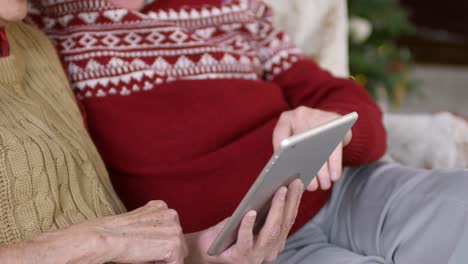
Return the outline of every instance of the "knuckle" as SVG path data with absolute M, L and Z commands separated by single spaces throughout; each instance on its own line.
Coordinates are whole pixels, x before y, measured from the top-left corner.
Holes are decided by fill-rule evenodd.
M 177 211 L 173 209 L 167 209 L 165 213 L 168 219 L 169 218 L 171 220 L 178 220 L 179 217 Z
M 292 119 L 296 122 L 299 122 L 303 120 L 307 117 L 307 109 L 304 107 L 298 107 L 294 112 Z
M 282 229 L 279 225 L 275 225 L 270 231 L 268 234 L 268 238 L 269 242 L 274 242 L 281 237 Z
M 304 106 L 300 106 L 295 109 L 299 112 L 304 112 L 308 110 L 308 107 Z
M 279 119 L 279 120 L 283 120 L 288 118 L 291 113 L 290 111 L 286 111 L 282 113 L 281 112 Z
M 308 112 L 308 108 L 304 106 L 300 106 L 296 108 L 295 112 L 296 116 L 302 117 Z
M 168 207 L 166 203 L 164 201 L 158 200 L 153 200 L 155 201 L 151 201 L 147 203 L 147 207 L 148 206 L 152 208 L 166 208 Z

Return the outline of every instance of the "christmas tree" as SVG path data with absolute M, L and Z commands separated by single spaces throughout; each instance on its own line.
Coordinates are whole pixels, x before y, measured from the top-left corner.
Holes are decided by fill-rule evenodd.
M 408 19 L 407 12 L 401 6 L 398 0 L 348 0 L 350 19 L 350 64 L 351 74 L 353 78 L 367 89 L 371 95 L 375 98 L 384 90 L 395 105 L 400 104 L 406 94 L 414 88 L 414 83 L 408 77 L 408 72 L 411 66 L 412 62 L 410 51 L 397 45 L 397 40 L 401 35 L 411 33 L 413 28 Z

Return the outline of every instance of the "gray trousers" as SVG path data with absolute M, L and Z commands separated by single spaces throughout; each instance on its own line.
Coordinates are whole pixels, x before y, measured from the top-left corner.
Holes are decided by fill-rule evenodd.
M 306 225 L 288 240 L 286 247 L 275 263 L 302 264 L 460 264 L 468 264 L 468 170 L 436 170 L 430 171 L 407 168 L 393 163 L 378 163 L 370 165 L 345 169 L 343 177 L 333 188 L 332 196 L 327 205 Z

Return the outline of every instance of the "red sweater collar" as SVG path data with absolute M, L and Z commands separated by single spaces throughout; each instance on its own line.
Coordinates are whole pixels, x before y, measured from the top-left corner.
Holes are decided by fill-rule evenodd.
M 9 56 L 9 46 L 5 30 L 3 27 L 0 27 L 0 58 L 3 57 Z

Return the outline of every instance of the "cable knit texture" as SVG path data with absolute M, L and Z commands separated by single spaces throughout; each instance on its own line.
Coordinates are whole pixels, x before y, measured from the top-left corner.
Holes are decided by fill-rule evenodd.
M 53 47 L 45 36 L 26 25 L 20 23 L 9 25 L 6 31 L 11 47 L 11 56 L 0 59 L 0 244 L 8 244 L 28 239 L 40 233 L 60 229 L 84 220 L 122 212 L 124 208 L 113 190 L 103 163 L 86 130 L 78 108 L 61 65 Z

